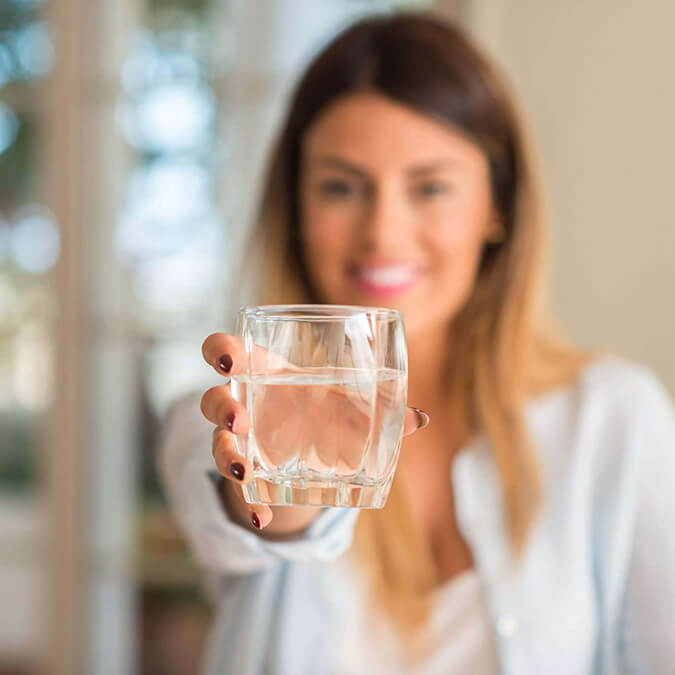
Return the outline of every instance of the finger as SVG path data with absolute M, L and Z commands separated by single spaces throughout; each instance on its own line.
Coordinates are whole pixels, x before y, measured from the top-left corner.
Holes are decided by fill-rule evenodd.
M 248 504 L 244 498 L 241 484 L 233 484 L 232 487 L 240 501 L 240 508 L 247 514 L 246 518 L 256 530 L 261 530 L 268 526 L 272 520 L 273 516 L 272 510 L 269 506 L 262 504 Z
M 277 354 L 258 345 L 251 345 L 250 354 L 247 354 L 242 337 L 219 333 L 215 333 L 206 338 L 202 346 L 202 353 L 204 358 L 219 374 L 230 375 L 240 374 L 250 370 L 250 374 L 295 367 L 284 358 L 281 354 Z
M 248 432 L 250 423 L 249 413 L 244 405 L 234 399 L 231 394 L 228 386 L 222 385 L 208 389 L 202 397 L 200 405 L 201 411 L 205 418 L 219 427 L 223 427 L 235 434 L 244 434 Z
M 222 333 L 215 333 L 206 338 L 202 346 L 202 353 L 204 358 L 219 374 L 229 375 L 243 372 L 246 364 L 246 357 L 242 338 L 238 336 L 234 336 Z
M 215 463 L 220 474 L 231 481 L 230 488 L 235 495 L 237 502 L 235 506 L 247 522 L 257 529 L 262 529 L 271 523 L 273 513 L 269 506 L 260 504 L 249 504 L 245 501 L 242 489 L 242 485 L 250 482 L 253 478 L 252 468 L 248 460 L 237 452 L 234 440 L 234 436 L 222 427 L 217 427 L 213 434 L 213 446 L 212 450 Z
M 407 407 L 404 420 L 404 428 L 403 435 L 406 436 L 425 428 L 429 423 L 430 419 L 427 413 L 420 409 L 412 407 Z
M 216 427 L 213 434 L 212 451 L 213 457 L 218 471 L 226 478 L 235 482 L 242 484 L 250 482 L 253 477 L 252 467 L 248 460 L 237 451 L 234 436 L 223 427 Z

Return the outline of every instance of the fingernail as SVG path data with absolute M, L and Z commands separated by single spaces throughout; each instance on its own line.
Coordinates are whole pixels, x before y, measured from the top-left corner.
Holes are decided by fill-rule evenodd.
M 430 418 L 428 414 L 422 410 L 418 408 L 413 407 L 412 409 L 417 413 L 418 417 L 418 430 L 423 429 L 429 424 Z
M 245 468 L 241 463 L 237 462 L 233 462 L 230 466 L 230 473 L 239 481 L 243 480 L 245 473 Z
M 258 516 L 256 513 L 252 513 L 251 519 L 253 524 L 257 529 L 261 529 L 261 524 Z
M 218 365 L 222 372 L 227 373 L 231 371 L 233 363 L 232 357 L 228 354 L 223 354 L 218 361 Z
M 233 431 L 233 429 L 235 418 L 235 413 L 233 412 L 228 415 L 228 416 L 226 420 L 226 428 L 231 431 Z

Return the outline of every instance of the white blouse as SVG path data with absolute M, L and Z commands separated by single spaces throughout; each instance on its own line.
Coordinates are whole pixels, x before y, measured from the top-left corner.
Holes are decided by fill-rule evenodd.
M 447 480 L 455 501 L 458 526 L 471 552 L 485 602 L 480 601 L 475 576 L 458 577 L 439 593 L 432 629 L 444 638 L 418 672 L 453 672 L 479 673 L 482 659 L 492 658 L 486 646 L 493 637 L 500 672 L 504 675 L 617 675 L 621 673 L 672 675 L 675 655 L 675 415 L 669 395 L 649 370 L 618 359 L 601 359 L 586 367 L 575 382 L 527 403 L 526 420 L 540 463 L 544 501 L 521 560 L 514 560 L 504 524 L 499 476 L 489 439 L 479 436 L 457 453 Z M 367 650 L 360 672 L 367 675 L 402 672 L 371 632 L 355 630 L 363 602 L 355 574 L 337 577 L 331 565 L 350 552 L 356 509 L 326 509 L 298 539 L 270 541 L 228 519 L 213 484 L 212 427 L 200 414 L 199 392 L 174 408 L 165 426 L 159 461 L 170 502 L 198 561 L 208 570 L 213 598 L 217 605 L 202 671 L 211 675 L 328 675 L 349 652 L 360 654 L 363 642 Z M 491 631 L 484 629 L 484 606 L 489 611 Z M 354 646 L 344 639 L 349 630 Z M 346 674 L 354 661 L 342 665 Z
M 366 602 L 355 603 L 357 615 L 350 617 L 345 632 L 337 670 L 338 675 L 460 675 L 496 675 L 499 669 L 489 616 L 483 599 L 480 578 L 472 568 L 452 578 L 435 591 L 428 623 L 416 639 L 418 658 L 414 663 L 405 665 L 400 638 L 382 618 L 369 610 Z

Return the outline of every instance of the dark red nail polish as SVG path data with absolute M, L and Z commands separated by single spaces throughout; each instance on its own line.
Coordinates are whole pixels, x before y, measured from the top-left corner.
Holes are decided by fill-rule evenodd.
M 245 468 L 241 463 L 237 462 L 233 462 L 230 466 L 230 473 L 238 480 L 243 480 L 245 473 Z
M 231 431 L 233 431 L 234 422 L 235 418 L 235 413 L 233 412 L 228 415 L 228 416 L 226 420 L 226 428 Z
M 218 363 L 219 368 L 225 373 L 229 373 L 231 371 L 233 363 L 232 357 L 228 354 L 224 354 L 219 358 Z
M 261 529 L 261 524 L 258 515 L 254 512 L 251 517 L 252 522 L 254 526 L 258 529 Z

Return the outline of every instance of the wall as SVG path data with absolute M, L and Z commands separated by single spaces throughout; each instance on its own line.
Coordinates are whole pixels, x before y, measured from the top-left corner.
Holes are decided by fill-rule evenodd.
M 465 24 L 504 65 L 522 98 L 534 129 L 547 184 L 553 224 L 554 254 L 554 300 L 557 313 L 568 333 L 582 345 L 607 346 L 651 366 L 675 394 L 675 221 L 672 186 L 675 151 L 675 89 L 672 85 L 672 67 L 675 57 L 672 28 L 675 24 L 675 4 L 664 0 L 645 3 L 604 0 L 560 2 L 536 0 L 479 0 L 462 3 L 461 12 Z

